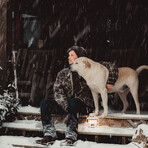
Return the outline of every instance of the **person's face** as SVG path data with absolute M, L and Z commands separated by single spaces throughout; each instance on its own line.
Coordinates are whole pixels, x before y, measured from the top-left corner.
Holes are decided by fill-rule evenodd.
M 73 64 L 74 62 L 78 57 L 74 50 L 71 50 L 69 53 L 68 59 L 69 65 Z

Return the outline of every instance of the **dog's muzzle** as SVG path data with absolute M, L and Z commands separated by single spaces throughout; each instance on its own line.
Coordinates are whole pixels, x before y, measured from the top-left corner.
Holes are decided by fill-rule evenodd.
M 70 69 L 71 71 L 75 71 L 73 67 L 73 65 L 74 64 L 70 65 Z

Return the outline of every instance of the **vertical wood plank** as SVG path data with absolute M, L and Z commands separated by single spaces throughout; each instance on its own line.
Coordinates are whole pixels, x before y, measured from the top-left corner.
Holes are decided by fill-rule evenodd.
M 122 137 L 122 144 L 126 144 L 126 137 Z
M 0 23 L 1 21 L 0 26 L 0 66 L 1 66 L 3 70 L 0 70 L 0 84 L 1 86 L 5 86 L 6 76 L 6 58 L 7 48 L 6 50 L 7 46 L 7 0 L 2 0 L 4 1 L 0 1 Z
M 95 135 L 95 142 L 97 142 L 98 144 L 99 140 L 99 135 Z

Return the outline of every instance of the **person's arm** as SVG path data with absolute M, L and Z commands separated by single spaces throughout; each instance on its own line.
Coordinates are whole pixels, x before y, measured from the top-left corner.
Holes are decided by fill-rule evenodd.
M 110 84 L 106 84 L 106 86 L 107 90 L 111 90 L 114 86 L 115 85 Z
M 107 87 L 108 90 L 111 90 L 114 86 L 118 78 L 118 69 L 114 63 L 109 62 L 109 75 L 106 87 Z
M 64 91 L 62 83 L 65 78 L 65 75 L 61 72 L 63 71 L 60 71 L 57 76 L 56 80 L 54 84 L 53 91 L 54 89 L 54 97 L 56 102 L 66 111 L 67 111 L 68 104 L 67 99 L 67 97 Z
M 89 110 L 92 110 L 88 112 L 92 112 L 94 108 L 94 103 L 91 91 L 87 84 L 85 80 L 81 77 L 80 83 L 77 84 L 80 85 L 76 88 L 78 88 L 76 92 L 78 92 L 76 94 L 77 98 L 78 98 L 88 106 L 89 106 Z
M 109 74 L 106 86 L 107 90 L 111 90 L 114 86 L 115 82 L 117 81 L 118 75 L 118 69 L 114 63 L 110 62 L 106 62 L 102 61 L 103 62 L 99 62 L 102 64 L 107 67 L 107 68 L 109 72 Z

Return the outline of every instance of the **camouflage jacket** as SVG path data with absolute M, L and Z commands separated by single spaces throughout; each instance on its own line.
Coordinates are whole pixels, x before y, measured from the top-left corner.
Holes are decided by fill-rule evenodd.
M 53 87 L 54 93 L 54 97 L 57 103 L 66 111 L 67 111 L 68 103 L 68 99 L 74 97 L 78 98 L 83 102 L 89 107 L 92 109 L 93 107 L 94 109 L 94 104 L 91 92 L 89 88 L 86 83 L 86 81 L 75 72 L 72 72 L 73 84 L 73 88 L 72 90 L 72 85 L 70 77 L 70 74 L 71 72 L 69 68 L 66 68 L 62 70 L 58 73 L 56 80 L 54 84 L 54 89 Z M 107 83 L 108 84 L 114 84 L 116 81 L 118 77 L 118 70 L 115 65 L 109 62 L 101 62 L 101 64 L 102 64 L 108 68 L 109 72 L 109 77 Z
M 103 65 L 108 69 L 109 73 L 108 80 L 107 79 L 107 84 L 112 84 L 113 86 L 118 78 L 118 69 L 115 64 L 116 63 L 102 61 L 100 62 L 99 63 Z
M 70 74 L 71 72 L 69 68 L 66 68 L 62 70 L 58 73 L 56 80 L 54 84 L 54 89 L 53 87 L 54 93 L 54 97 L 57 103 L 66 111 L 67 111 L 68 103 L 68 99 L 74 97 L 78 98 L 88 106 L 92 108 L 94 108 L 94 104 L 91 92 L 89 88 L 86 83 L 86 81 L 75 72 L 72 72 L 73 84 L 73 88 L 72 90 L 72 85 L 70 77 Z

